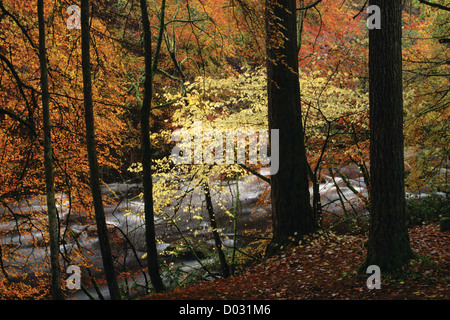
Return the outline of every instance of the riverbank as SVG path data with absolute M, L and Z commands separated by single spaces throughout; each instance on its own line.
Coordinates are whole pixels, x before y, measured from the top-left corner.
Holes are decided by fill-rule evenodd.
M 315 299 L 358 300 L 374 299 L 391 300 L 418 300 L 448 300 L 450 296 L 450 232 L 440 232 L 437 222 L 409 228 L 412 249 L 418 257 L 397 274 L 384 274 L 381 270 L 381 289 L 368 290 L 366 282 L 369 275 L 358 276 L 356 271 L 363 261 L 366 253 L 365 242 L 367 238 L 363 235 L 353 235 L 319 234 L 299 246 L 291 247 L 284 252 L 260 264 L 251 267 L 239 276 L 211 281 L 203 281 L 184 288 L 175 289 L 169 292 L 150 295 L 141 299 L 146 300 L 256 300 L 290 299 L 311 300 Z

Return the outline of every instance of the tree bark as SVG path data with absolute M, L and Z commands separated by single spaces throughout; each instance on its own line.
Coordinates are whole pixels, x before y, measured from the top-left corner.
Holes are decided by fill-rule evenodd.
M 203 184 L 207 209 L 209 217 L 213 235 L 216 250 L 218 254 L 220 266 L 221 266 L 222 275 L 225 279 L 230 276 L 230 269 L 227 263 L 223 250 L 222 242 L 220 238 L 219 234 L 217 230 L 217 225 L 210 192 L 209 186 L 206 180 Z
M 140 0 L 141 13 L 144 38 L 145 64 L 145 71 L 144 94 L 141 112 L 141 142 L 142 156 L 144 199 L 144 208 L 146 232 L 147 255 L 148 269 L 149 274 L 153 286 L 157 292 L 161 292 L 166 289 L 162 281 L 159 270 L 155 228 L 154 223 L 153 190 L 152 174 L 151 169 L 152 160 L 150 134 L 150 124 L 151 108 L 153 75 L 151 41 L 151 33 L 146 0 Z
M 378 265 L 382 272 L 394 270 L 406 264 L 413 255 L 411 250 L 405 212 L 404 157 L 402 63 L 402 0 L 371 0 L 370 5 L 378 5 L 381 10 L 381 29 L 369 29 L 369 84 L 370 118 L 370 224 L 367 258 L 362 267 L 362 271 L 370 265 Z
M 84 97 L 85 118 L 86 126 L 86 140 L 90 172 L 90 182 L 93 199 L 97 229 L 104 270 L 110 294 L 112 300 L 120 300 L 121 298 L 119 287 L 117 281 L 111 250 L 105 216 L 100 187 L 100 177 L 98 165 L 95 138 L 95 131 L 92 92 L 91 68 L 90 61 L 90 49 L 89 0 L 81 0 L 81 32 L 82 54 L 83 89 Z
M 298 67 L 296 1 L 266 0 L 267 64 L 268 84 L 267 82 L 269 129 L 279 129 L 279 156 L 280 162 L 278 174 L 271 176 L 271 190 L 273 229 L 273 240 L 266 250 L 269 255 L 285 244 L 291 239 L 297 239 L 314 231 L 317 225 L 310 203 L 309 187 L 306 155 L 301 117 L 300 94 Z
M 42 95 L 43 119 L 44 143 L 44 164 L 46 188 L 46 193 L 47 209 L 49 224 L 50 250 L 51 269 L 52 277 L 51 292 L 53 300 L 64 300 L 65 298 L 61 288 L 61 273 L 59 259 L 59 236 L 58 215 L 55 198 L 54 177 L 52 149 L 51 132 L 51 123 L 49 105 L 48 71 L 46 57 L 46 45 L 44 13 L 44 0 L 38 0 L 37 6 L 38 10 L 39 40 L 39 57 L 41 73 L 40 79 Z

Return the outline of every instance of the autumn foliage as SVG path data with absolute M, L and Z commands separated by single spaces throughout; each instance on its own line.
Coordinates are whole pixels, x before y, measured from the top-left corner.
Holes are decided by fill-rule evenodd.
M 357 176 L 370 190 L 367 56 L 368 46 L 365 11 L 359 12 L 364 1 L 329 0 L 305 11 L 299 51 L 299 76 L 305 140 L 315 212 L 324 229 L 352 231 L 352 235 L 320 235 L 278 257 L 253 267 L 234 279 L 203 283 L 191 288 L 151 298 L 212 298 L 216 299 L 339 298 L 448 298 L 448 235 L 433 225 L 411 229 L 412 242 L 419 254 L 432 256 L 441 266 L 435 268 L 419 261 L 410 267 L 412 278 L 424 271 L 408 291 L 392 279 L 384 294 L 362 292 L 360 279 L 347 272 L 362 262 L 367 221 L 350 220 L 348 212 L 367 212 L 370 194 L 354 186 L 354 202 L 341 198 L 342 212 L 334 216 L 326 212 L 325 200 L 320 198 L 319 184 L 339 177 L 342 187 Z M 170 162 L 171 134 L 175 129 L 192 127 L 195 121 L 202 121 L 206 129 L 267 129 L 267 102 L 266 87 L 263 0 L 180 1 L 167 2 L 160 54 L 154 70 L 151 140 L 154 151 L 154 171 L 160 178 L 154 185 L 154 201 L 157 217 L 174 226 L 181 221 L 167 210 L 173 200 L 189 196 L 179 194 L 180 185 L 196 186 L 202 183 L 243 178 L 260 169 L 259 165 L 195 166 L 174 167 Z M 43 157 L 43 137 L 36 1 L 0 1 L 0 299 L 49 299 L 49 257 Z M 139 9 L 135 1 L 99 0 L 93 2 L 91 26 L 91 56 L 97 151 L 104 186 L 114 182 L 137 182 L 140 170 L 139 127 L 139 109 L 142 103 L 144 64 Z M 85 138 L 80 31 L 67 28 L 67 1 L 45 1 L 45 10 L 55 184 L 59 214 L 62 273 L 73 263 L 90 269 L 90 250 L 76 245 L 81 238 L 96 239 Z M 404 80 L 407 193 L 448 192 L 449 123 L 448 64 L 449 55 L 448 44 L 438 44 L 437 38 L 448 36 L 448 12 L 435 10 L 411 0 L 404 7 Z M 245 236 L 254 237 L 250 247 L 233 257 L 233 261 L 247 263 L 246 254 L 261 258 L 272 228 L 268 227 L 255 230 L 245 230 Z M 149 14 L 153 40 L 157 39 L 161 24 L 159 17 L 161 1 L 149 1 Z M 212 194 L 236 197 L 236 185 L 211 185 Z M 111 240 L 116 249 L 128 245 L 127 239 L 111 225 Z M 236 207 L 218 203 L 230 222 L 236 217 Z M 265 185 L 257 204 L 266 212 L 269 194 Z M 422 282 L 430 273 L 437 280 L 436 290 L 426 289 Z M 198 212 L 201 208 L 192 208 L 191 215 L 200 224 L 205 219 Z M 141 220 L 143 211 L 132 209 L 125 214 Z M 168 178 L 175 174 L 181 177 L 179 186 L 172 184 Z M 102 284 L 101 270 L 92 270 L 98 283 Z M 105 205 L 117 203 L 117 199 L 104 196 Z M 132 271 L 122 270 L 121 278 L 126 278 Z M 206 220 L 208 233 L 214 231 Z M 90 287 L 93 281 L 82 283 Z
M 356 270 L 365 258 L 364 238 L 359 236 L 328 234 L 316 234 L 303 244 L 293 247 L 261 264 L 253 266 L 235 278 L 201 282 L 186 288 L 175 289 L 170 292 L 148 296 L 142 299 L 169 300 L 281 300 L 289 299 L 302 300 L 427 300 L 448 300 L 450 291 L 445 280 L 448 276 L 449 259 L 445 252 L 448 248 L 448 234 L 440 233 L 435 224 L 424 227 L 416 227 L 410 230 L 413 250 L 423 257 L 415 260 L 400 273 L 383 277 L 381 290 L 367 290 L 366 277 L 357 275 Z M 439 261 L 439 265 L 431 263 L 426 256 L 430 255 L 431 250 L 434 261 Z M 432 288 L 428 283 L 433 283 Z

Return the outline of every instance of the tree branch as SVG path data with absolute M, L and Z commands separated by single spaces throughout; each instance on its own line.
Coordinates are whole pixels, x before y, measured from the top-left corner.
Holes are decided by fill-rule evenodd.
M 22 25 L 18 19 L 4 7 L 3 3 L 4 2 L 0 0 L 0 8 L 3 12 L 3 13 L 11 18 L 21 30 L 24 35 L 30 43 L 32 47 L 36 52 L 39 55 L 36 49 L 37 49 L 37 47 L 33 40 L 30 36 L 28 32 L 28 28 Z
M 296 9 L 297 11 L 306 10 L 314 7 L 321 2 L 323 1 L 321 0 L 316 0 L 316 1 L 304 7 L 298 8 Z
M 450 7 L 449 7 L 442 5 L 434 3 L 424 0 L 419 0 L 420 3 L 434 7 L 438 8 L 442 10 L 450 11 Z
M 259 173 L 255 170 L 248 166 L 244 164 L 239 164 L 240 166 L 253 174 L 264 181 L 270 184 L 271 182 L 270 178 L 265 177 L 265 176 Z
M 7 57 L 0 53 L 0 60 L 4 62 L 10 70 L 20 88 L 18 89 L 20 89 L 23 87 L 31 90 L 37 92 L 36 89 L 31 86 L 24 83 L 20 78 L 13 64 L 12 63 Z
M 30 129 L 31 133 L 35 136 L 37 135 L 33 126 L 28 122 L 23 119 L 18 115 L 13 112 L 0 107 L 0 114 L 5 114 L 17 121 L 25 126 Z
M 358 13 L 352 18 L 355 19 L 364 11 L 364 10 L 368 2 L 368 0 L 365 1 L 365 2 Z

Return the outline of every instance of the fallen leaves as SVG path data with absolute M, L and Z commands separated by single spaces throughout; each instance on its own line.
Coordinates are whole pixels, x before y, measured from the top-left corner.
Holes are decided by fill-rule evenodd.
M 437 223 L 410 228 L 411 245 L 419 258 L 413 261 L 398 275 L 381 275 L 381 290 L 369 290 L 366 285 L 367 276 L 358 275 L 356 271 L 365 258 L 366 250 L 364 244 L 367 239 L 363 236 L 341 235 L 318 236 L 296 247 L 289 248 L 282 253 L 248 269 L 240 275 L 231 278 L 200 282 L 186 288 L 180 288 L 164 293 L 148 296 L 143 299 L 190 299 L 194 300 L 213 299 L 242 300 L 265 299 L 336 299 L 340 300 L 369 299 L 450 299 L 450 258 L 448 254 L 450 245 L 450 234 L 441 232 Z

